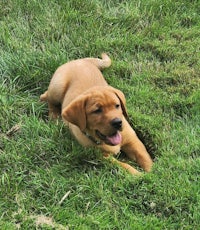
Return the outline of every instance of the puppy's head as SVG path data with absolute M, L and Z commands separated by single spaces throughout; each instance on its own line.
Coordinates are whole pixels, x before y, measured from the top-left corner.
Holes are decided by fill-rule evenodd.
M 87 131 L 90 135 L 96 139 L 99 139 L 109 145 L 116 145 L 120 144 L 122 140 L 120 132 L 123 128 L 123 114 L 126 118 L 127 115 L 125 105 L 125 99 L 124 94 L 120 91 L 112 87 L 109 86 L 105 87 L 97 87 L 90 89 L 86 92 L 78 97 L 70 103 L 67 107 L 63 109 L 62 114 L 63 119 L 79 127 L 81 131 Z

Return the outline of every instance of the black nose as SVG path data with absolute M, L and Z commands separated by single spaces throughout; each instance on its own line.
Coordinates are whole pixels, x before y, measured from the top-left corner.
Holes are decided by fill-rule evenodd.
M 116 118 L 112 120 L 111 123 L 111 124 L 115 129 L 120 130 L 122 127 L 122 120 L 120 118 Z

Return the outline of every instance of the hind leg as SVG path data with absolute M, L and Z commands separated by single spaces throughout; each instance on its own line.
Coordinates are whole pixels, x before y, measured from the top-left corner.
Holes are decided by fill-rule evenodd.
M 48 101 L 48 91 L 44 91 L 46 92 L 42 94 L 40 96 L 40 101 Z
M 49 116 L 50 119 L 56 119 L 60 117 L 61 115 L 61 105 L 56 105 L 49 102 L 48 101 Z
M 45 91 L 45 93 L 41 94 L 40 99 L 40 101 L 43 101 L 48 102 L 49 116 L 49 118 L 54 119 L 56 119 L 60 117 L 61 115 L 61 105 L 58 104 L 58 105 L 55 104 L 50 102 L 48 96 L 48 91 Z

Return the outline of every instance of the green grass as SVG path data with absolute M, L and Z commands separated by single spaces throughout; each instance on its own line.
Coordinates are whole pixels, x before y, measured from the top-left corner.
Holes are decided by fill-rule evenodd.
M 198 229 L 200 225 L 200 157 L 200 125 L 200 6 L 199 1 L 170 1 L 166 0 L 118 1 L 90 1 L 60 0 L 44 1 L 1 0 L 0 5 L 0 171 L 0 229 L 117 229 Z M 133 177 L 121 169 L 102 159 L 101 155 L 97 150 L 80 147 L 61 122 L 50 122 L 47 118 L 47 105 L 39 103 L 39 96 L 47 87 L 52 74 L 58 66 L 69 60 L 90 56 L 97 57 L 103 52 L 107 52 L 113 60 L 112 67 L 104 71 L 104 76 L 111 85 L 122 90 L 126 94 L 128 111 L 131 123 L 155 160 L 153 171 L 138 178 Z M 39 223 L 38 219 L 42 216 L 46 217 L 44 224 Z M 59 204 L 65 194 L 68 196 Z M 13 132 L 12 127 L 19 127 Z

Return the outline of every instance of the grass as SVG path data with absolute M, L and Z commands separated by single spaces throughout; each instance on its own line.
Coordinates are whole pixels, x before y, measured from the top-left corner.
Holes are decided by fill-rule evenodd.
M 60 0 L 44 1 L 1 0 L 0 5 L 0 169 L 0 229 L 7 229 L 150 229 L 198 229 L 200 225 L 200 194 L 199 190 L 200 160 L 200 129 L 199 125 L 200 115 L 200 31 L 199 1 L 152 1 L 110 1 L 86 1 Z M 47 87 L 51 76 L 57 67 L 66 61 L 88 56 L 99 56 L 103 52 L 108 52 L 113 61 L 112 67 L 104 71 L 104 76 L 111 85 L 122 90 L 126 94 L 128 111 L 131 123 L 153 157 L 155 162 L 152 173 L 146 174 L 139 178 L 132 177 L 121 169 L 101 159 L 101 155 L 96 149 L 85 149 L 77 144 L 61 121 L 55 123 L 47 120 L 47 106 L 38 102 L 39 96 Z

